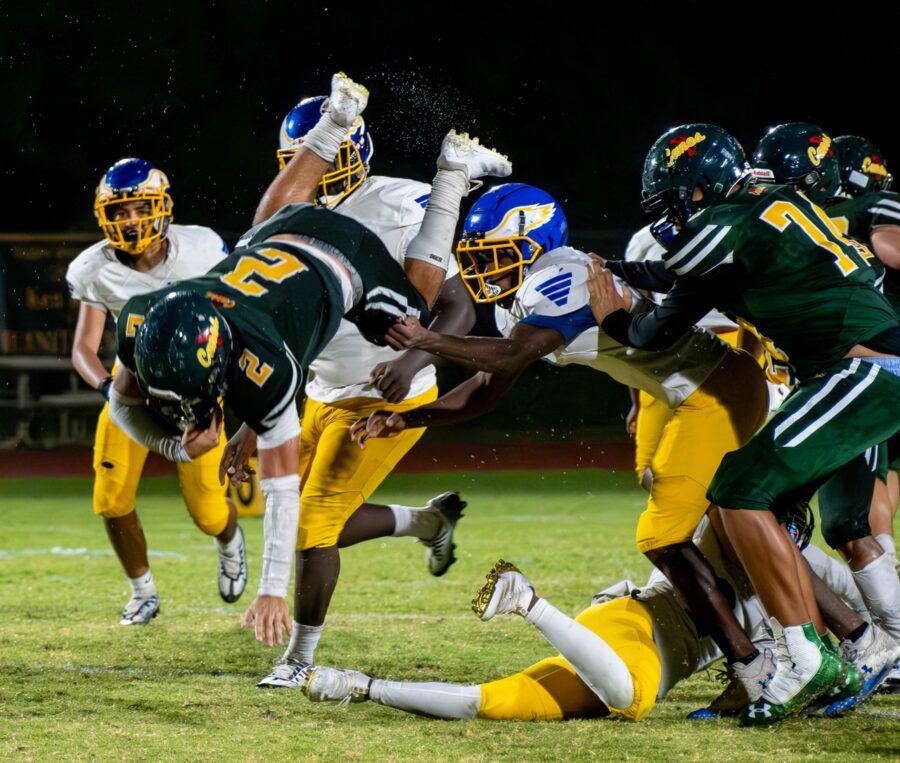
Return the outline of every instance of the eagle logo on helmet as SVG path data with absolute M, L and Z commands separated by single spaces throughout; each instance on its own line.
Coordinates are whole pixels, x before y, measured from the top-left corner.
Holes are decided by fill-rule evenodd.
M 700 143 L 706 140 L 706 136 L 697 131 L 693 136 L 674 136 L 669 142 L 673 148 L 668 148 L 664 151 L 667 158 L 667 167 L 672 167 L 679 158 L 686 153 L 689 157 L 693 157 L 696 153 L 696 146 Z
M 484 233 L 484 238 L 489 239 L 505 234 L 510 234 L 522 236 L 541 227 L 551 220 L 556 211 L 556 206 L 552 203 L 545 204 L 534 204 L 515 207 L 506 212 L 500 223 L 493 229 Z

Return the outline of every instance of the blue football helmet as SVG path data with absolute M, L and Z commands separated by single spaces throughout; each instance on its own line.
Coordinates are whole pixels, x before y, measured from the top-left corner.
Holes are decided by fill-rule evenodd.
M 745 153 L 740 143 L 724 129 L 708 123 L 692 123 L 669 129 L 654 142 L 645 159 L 642 175 L 642 209 L 648 213 L 663 213 L 663 217 L 651 226 L 651 232 L 665 247 L 680 230 L 689 218 L 703 209 L 722 201 L 736 184 L 742 181 L 750 172 Z M 695 201 L 694 196 L 697 187 L 703 196 Z
M 173 206 L 168 178 L 163 172 L 148 162 L 135 158 L 126 158 L 115 163 L 101 178 L 95 194 L 94 211 L 101 229 L 110 245 L 130 255 L 139 255 L 153 243 L 166 237 L 171 220 Z
M 815 204 L 822 205 L 837 192 L 840 184 L 839 163 L 829 135 L 822 128 L 810 123 L 795 122 L 779 125 L 771 129 L 761 140 L 753 154 L 754 173 L 758 178 L 792 186 L 806 194 Z
M 565 245 L 568 240 L 568 224 L 560 205 L 547 193 L 533 186 L 519 183 L 510 183 L 495 187 L 482 194 L 472 207 L 465 221 L 461 238 L 456 249 L 461 278 L 475 301 L 479 303 L 493 303 L 510 296 L 520 287 L 530 267 L 541 254 Z
M 334 164 L 335 169 L 320 177 L 317 201 L 321 206 L 332 207 L 337 205 L 362 183 L 369 171 L 369 162 L 374 152 L 372 140 L 360 115 L 340 145 Z M 304 137 L 318 122 L 325 106 L 326 96 L 317 96 L 302 100 L 287 115 L 283 121 L 279 136 L 280 146 L 276 153 L 280 171 L 284 169 L 288 160 L 295 154 Z

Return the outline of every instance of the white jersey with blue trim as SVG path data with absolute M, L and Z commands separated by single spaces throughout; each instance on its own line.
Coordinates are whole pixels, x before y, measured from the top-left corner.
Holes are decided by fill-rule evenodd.
M 625 261 L 639 262 L 644 261 L 661 261 L 666 250 L 656 240 L 653 236 L 648 225 L 636 232 L 629 241 L 624 256 Z M 712 310 L 697 322 L 698 326 L 708 329 L 716 333 L 726 333 L 738 330 L 738 325 L 717 310 Z
M 219 235 L 207 227 L 170 224 L 167 234 L 168 247 L 165 258 L 151 270 L 144 272 L 138 271 L 123 262 L 105 239 L 93 245 L 79 254 L 68 266 L 66 277 L 72 297 L 100 310 L 107 310 L 117 319 L 124 304 L 133 297 L 153 291 L 173 283 L 205 274 L 228 254 L 227 247 Z M 131 256 L 122 254 L 123 259 L 128 260 Z
M 404 265 L 406 248 L 419 231 L 431 189 L 430 185 L 412 180 L 370 175 L 349 197 L 332 209 L 364 225 L 377 234 L 395 261 Z M 326 403 L 353 398 L 381 398 L 381 393 L 369 383 L 369 372 L 379 363 L 395 360 L 401 354 L 387 347 L 380 347 L 365 340 L 353 324 L 344 320 L 333 338 L 310 366 L 306 394 L 316 401 Z M 435 366 L 430 365 L 416 373 L 406 399 L 424 393 L 436 383 Z M 445 277 L 451 277 L 458 273 L 454 257 Z
M 597 325 L 590 310 L 587 286 L 589 256 L 571 247 L 562 247 L 540 256 L 530 270 L 509 309 L 495 307 L 495 318 L 498 330 L 507 337 L 518 322 L 559 331 L 566 343 L 544 359 L 558 366 L 574 364 L 587 366 L 607 374 L 620 383 L 643 390 L 675 409 L 702 384 L 730 350 L 728 346 L 709 331 L 695 327 L 666 350 L 657 352 L 639 350 L 624 346 L 605 334 Z M 635 293 L 632 312 L 642 312 L 653 307 Z M 628 288 L 616 280 L 618 289 Z

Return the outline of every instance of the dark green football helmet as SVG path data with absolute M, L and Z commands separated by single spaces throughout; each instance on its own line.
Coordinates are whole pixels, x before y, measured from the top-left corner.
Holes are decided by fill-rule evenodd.
M 840 173 L 841 191 L 845 194 L 854 196 L 869 192 L 890 190 L 892 178 L 882 154 L 871 142 L 859 136 L 848 136 L 835 137 L 834 144 Z
M 180 408 L 183 423 L 194 423 L 199 426 L 206 425 L 217 405 L 217 398 L 224 394 L 232 346 L 232 336 L 228 324 L 207 298 L 191 292 L 173 292 L 152 306 L 146 315 L 135 341 L 135 362 L 138 380 L 148 396 L 174 403 Z
M 665 229 L 676 231 L 695 213 L 724 199 L 730 191 L 749 171 L 744 151 L 739 142 L 722 128 L 707 123 L 691 123 L 668 130 L 652 146 L 645 160 L 642 176 L 642 207 L 646 213 L 665 213 L 666 218 L 654 226 L 657 237 L 666 237 Z M 696 201 L 692 198 L 697 187 L 702 191 L 702 198 Z
M 822 205 L 838 191 L 840 184 L 840 176 L 837 158 L 830 136 L 818 126 L 810 123 L 795 122 L 783 124 L 769 130 L 758 145 L 753 155 L 754 174 L 759 178 L 793 186 L 807 195 L 814 203 Z

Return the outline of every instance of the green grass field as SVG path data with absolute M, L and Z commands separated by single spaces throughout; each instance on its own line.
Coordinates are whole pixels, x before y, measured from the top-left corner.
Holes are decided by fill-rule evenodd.
M 640 724 L 609 720 L 552 723 L 450 722 L 418 718 L 369 703 L 344 708 L 310 704 L 299 692 L 262 692 L 253 686 L 281 652 L 259 644 L 237 625 L 259 572 L 261 520 L 244 520 L 251 560 L 251 587 L 238 605 L 225 605 L 216 594 L 214 545 L 189 522 L 174 479 L 146 479 L 138 503 L 163 604 L 160 616 L 147 628 L 122 628 L 116 624 L 128 587 L 90 505 L 89 480 L 0 481 L 0 760 L 417 760 L 811 760 L 883 760 L 900 755 L 900 697 L 879 696 L 850 717 L 834 720 L 799 718 L 768 730 L 743 730 L 730 722 L 690 723 L 682 717 L 718 692 L 718 685 L 705 673 L 680 686 Z M 431 579 L 425 571 L 421 548 L 409 539 L 384 539 L 344 550 L 342 577 L 317 655 L 320 662 L 361 669 L 383 677 L 472 683 L 500 677 L 551 653 L 539 634 L 516 617 L 480 623 L 469 610 L 471 594 L 500 555 L 519 564 L 558 607 L 574 615 L 595 591 L 626 577 L 642 583 L 650 566 L 632 547 L 633 528 L 644 499 L 629 475 L 584 470 L 576 472 L 401 475 L 390 478 L 375 498 L 416 505 L 443 489 L 458 489 L 470 505 L 457 533 L 459 561 L 443 579 Z

